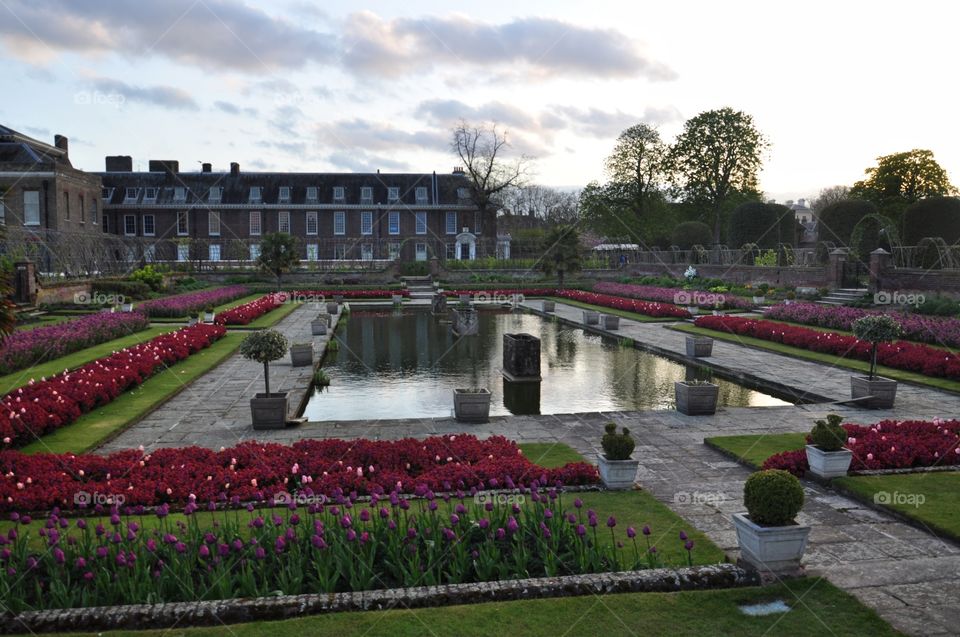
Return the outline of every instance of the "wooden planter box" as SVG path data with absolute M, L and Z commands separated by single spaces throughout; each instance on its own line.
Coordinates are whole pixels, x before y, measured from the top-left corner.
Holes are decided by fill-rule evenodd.
M 856 405 L 870 409 L 891 409 L 894 405 L 897 388 L 897 381 L 876 376 L 872 381 L 869 377 L 851 376 L 851 395 L 854 399 L 872 396 L 870 399 L 859 401 Z
M 712 349 L 714 340 L 710 337 L 688 336 L 685 339 L 687 357 L 710 357 L 712 354 Z
M 585 325 L 599 325 L 599 318 L 600 314 L 596 311 L 584 310 L 583 313 L 583 321 Z
M 454 392 L 454 408 L 456 420 L 460 422 L 485 423 L 489 421 L 491 394 L 486 388 L 476 389 L 466 389 L 456 388 Z
M 326 320 L 318 319 L 311 321 L 311 334 L 316 336 L 317 335 L 326 335 L 328 327 Z
M 542 311 L 546 313 L 550 313 L 555 312 L 555 302 L 551 301 L 543 300 L 542 303 Z
M 295 344 L 290 347 L 291 363 L 293 367 L 309 366 L 313 364 L 313 345 L 310 343 L 305 343 L 303 344 Z
M 685 381 L 677 381 L 675 387 L 676 410 L 686 415 L 710 415 L 715 414 L 718 397 L 718 385 L 712 383 L 702 384 L 690 384 Z
M 265 394 L 260 392 L 250 401 L 253 427 L 255 429 L 281 429 L 285 427 L 288 408 L 288 398 L 286 392 Z

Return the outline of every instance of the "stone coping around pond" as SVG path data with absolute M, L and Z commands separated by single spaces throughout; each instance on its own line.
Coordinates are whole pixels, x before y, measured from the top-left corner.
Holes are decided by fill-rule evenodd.
M 225 624 L 288 619 L 323 613 L 401 608 L 405 609 L 516 600 L 636 592 L 664 592 L 717 589 L 755 586 L 760 582 L 757 575 L 733 564 L 566 576 L 323 594 L 285 595 L 270 597 L 48 610 L 6 614 L 0 628 L 1 633 L 41 633 L 61 631 L 94 631 L 201 626 L 219 626 Z

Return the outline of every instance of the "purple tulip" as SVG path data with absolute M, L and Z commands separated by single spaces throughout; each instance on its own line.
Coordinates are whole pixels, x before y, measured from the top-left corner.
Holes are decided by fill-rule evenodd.
M 496 538 L 497 540 L 501 540 L 505 539 L 506 535 L 506 531 L 501 527 L 499 527 L 496 531 Z
M 635 527 L 629 526 L 627 529 L 627 536 L 632 539 L 636 537 L 636 532 L 634 528 Z
M 55 547 L 52 552 L 53 557 L 57 564 L 63 564 L 65 561 L 65 555 L 62 549 Z
M 353 529 L 349 529 L 346 534 L 346 538 L 348 542 L 352 542 L 356 540 L 357 538 L 357 534 Z
M 614 516 L 609 516 L 607 521 L 606 524 L 608 528 L 614 528 L 617 524 L 616 520 Z
M 687 551 L 691 551 L 694 547 L 694 542 L 691 540 L 687 540 L 684 545 L 684 547 Z
M 363 509 L 360 513 L 360 518 L 361 522 L 368 522 L 370 519 L 370 513 L 368 509 Z
M 687 534 L 683 531 L 681 530 L 679 534 L 679 539 L 682 541 L 686 541 L 688 538 Z
M 107 557 L 108 553 L 108 549 L 104 546 L 101 546 L 96 549 L 96 553 L 97 557 L 102 559 Z
M 455 513 L 450 515 L 450 519 L 452 527 L 453 526 L 455 526 L 459 524 L 460 520 L 459 516 Z
M 586 527 L 582 524 L 578 524 L 576 528 L 576 532 L 578 536 L 583 537 L 586 533 Z
M 486 530 L 490 525 L 490 521 L 486 518 L 481 518 L 478 523 L 479 528 Z
M 79 557 L 75 559 L 74 565 L 78 570 L 83 569 L 85 568 L 87 564 L 86 559 L 82 557 Z
M 201 545 L 198 552 L 200 557 L 205 559 L 209 557 L 210 555 L 210 551 L 207 545 L 203 544 L 205 545 Z
M 417 529 L 412 527 L 409 527 L 407 531 L 407 537 L 412 540 L 412 539 L 416 538 L 417 534 Z
M 94 579 L 94 575 L 92 572 L 88 571 L 83 574 L 83 579 L 86 581 L 91 581 Z
M 642 532 L 644 536 L 649 536 L 651 535 L 651 531 L 650 526 L 646 525 L 642 528 Z
M 512 515 L 508 520 L 507 525 L 507 529 L 511 534 L 516 533 L 519 529 L 519 525 L 516 519 Z

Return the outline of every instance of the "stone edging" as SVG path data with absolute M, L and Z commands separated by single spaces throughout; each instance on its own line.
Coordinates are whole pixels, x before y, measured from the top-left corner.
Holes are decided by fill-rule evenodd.
M 325 594 L 312 594 L 225 600 L 33 611 L 13 615 L 7 614 L 0 623 L 0 633 L 72 631 L 95 631 L 216 625 L 256 621 L 288 619 L 321 613 L 399 608 L 418 608 L 499 601 L 632 592 L 666 592 L 743 587 L 759 585 L 759 576 L 731 563 L 706 566 L 512 580 L 477 583 Z

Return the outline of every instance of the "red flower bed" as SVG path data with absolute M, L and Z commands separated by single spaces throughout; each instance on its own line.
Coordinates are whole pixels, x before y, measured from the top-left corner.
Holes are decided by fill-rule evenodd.
M 246 325 L 261 316 L 281 306 L 289 298 L 288 294 L 280 292 L 268 294 L 256 300 L 222 312 L 216 315 L 214 322 L 220 325 Z
M 158 505 L 166 503 L 187 503 L 192 493 L 198 502 L 272 500 L 277 493 L 305 493 L 330 495 L 338 491 L 365 494 L 398 490 L 406 494 L 425 489 L 435 490 L 511 488 L 539 480 L 542 484 L 590 484 L 598 481 L 596 467 L 586 463 L 571 463 L 556 469 L 541 468 L 524 457 L 515 443 L 498 435 L 482 441 L 471 435 L 455 435 L 416 440 L 381 441 L 303 440 L 289 446 L 251 441 L 218 452 L 196 447 L 159 449 L 150 455 L 134 449 L 107 455 L 41 454 L 27 455 L 14 450 L 0 451 L 0 510 L 44 510 L 54 507 L 75 508 L 75 493 L 122 495 L 124 505 Z
M 846 447 L 854 453 L 850 469 L 854 471 L 923 467 L 960 464 L 960 421 L 935 419 L 931 421 L 903 421 L 885 420 L 873 425 L 843 424 L 849 437 Z M 784 469 L 801 477 L 808 469 L 805 450 L 780 452 L 766 460 L 762 469 Z
M 119 351 L 91 362 L 73 371 L 68 371 L 38 382 L 34 381 L 6 395 L 0 402 L 0 440 L 3 446 L 21 446 L 43 435 L 73 422 L 84 413 L 110 402 L 127 389 L 141 383 L 148 377 L 165 366 L 175 363 L 208 346 L 227 331 L 221 326 L 200 324 L 157 336 L 149 341 Z
M 843 357 L 864 360 L 870 360 L 871 343 L 860 341 L 853 336 L 827 332 L 770 321 L 727 316 L 704 316 L 696 320 L 695 326 L 747 336 L 813 351 L 827 353 Z M 877 364 L 936 377 L 960 379 L 960 356 L 941 349 L 905 341 L 896 341 L 891 343 L 881 343 L 878 348 Z
M 539 296 L 552 296 L 569 299 L 589 304 L 623 310 L 660 318 L 691 318 L 689 312 L 685 309 L 669 303 L 651 302 L 579 290 L 544 288 L 522 288 L 518 289 L 503 289 L 456 291 L 446 291 L 447 296 L 456 296 L 460 294 L 468 294 L 481 299 L 508 299 L 515 294 L 520 294 L 526 297 Z
M 343 290 L 328 289 L 324 290 L 297 290 L 291 293 L 294 300 L 309 302 L 332 301 L 334 296 L 338 295 L 342 296 L 346 299 L 365 298 L 389 298 L 393 295 L 409 296 L 409 291 L 405 289 L 353 290 Z

